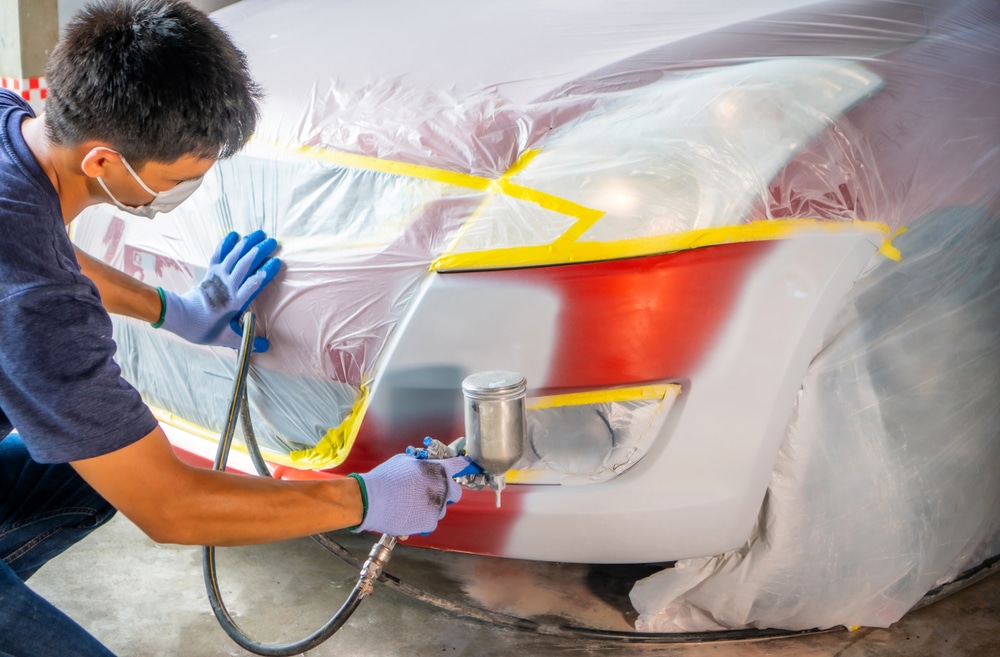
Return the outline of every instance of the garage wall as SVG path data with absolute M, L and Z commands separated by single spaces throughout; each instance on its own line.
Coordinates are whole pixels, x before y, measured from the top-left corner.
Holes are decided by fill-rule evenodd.
M 60 26 L 64 24 L 73 14 L 87 3 L 87 0 L 58 0 L 58 6 Z M 238 0 L 187 0 L 193 5 L 207 12 L 210 12 L 233 3 Z

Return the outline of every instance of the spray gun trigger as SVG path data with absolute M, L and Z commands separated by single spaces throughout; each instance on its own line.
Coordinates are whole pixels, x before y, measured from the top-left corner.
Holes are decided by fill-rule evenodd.
M 453 476 L 455 478 L 470 477 L 474 477 L 485 473 L 486 472 L 474 462 L 470 460 L 469 465 L 465 468 Z

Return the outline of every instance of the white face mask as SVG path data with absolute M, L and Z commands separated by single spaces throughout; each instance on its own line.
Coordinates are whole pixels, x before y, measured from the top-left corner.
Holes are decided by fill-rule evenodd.
M 156 192 L 150 189 L 139 177 L 123 156 L 119 154 L 121 161 L 131 175 L 145 191 L 155 197 L 150 203 L 140 206 L 128 206 L 117 200 L 100 177 L 96 179 L 114 205 L 121 210 L 134 215 L 151 219 L 158 213 L 165 213 L 171 211 L 190 196 L 202 184 L 203 176 L 183 181 L 168 190 L 161 192 Z

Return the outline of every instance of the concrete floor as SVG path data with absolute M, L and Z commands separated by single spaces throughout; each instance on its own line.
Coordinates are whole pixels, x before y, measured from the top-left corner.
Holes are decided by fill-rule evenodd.
M 995 574 L 953 595 L 912 613 L 889 629 L 840 630 L 816 635 L 752 642 L 657 646 L 607 643 L 541 636 L 458 617 L 380 586 L 336 636 L 308 654 L 314 657 L 341 655 L 363 657 L 563 655 L 710 657 L 768 657 L 961 656 L 1000 655 L 1000 578 Z M 186 657 L 248 656 L 217 625 L 204 592 L 199 548 L 155 545 L 126 520 L 119 517 L 80 544 L 51 562 L 30 580 L 31 586 L 93 633 L 121 657 L 182 655 Z M 220 550 L 221 586 L 239 624 L 255 631 L 257 640 L 274 641 L 297 639 L 323 623 L 351 589 L 357 573 L 308 539 L 260 547 Z M 582 567 L 570 566 L 558 575 L 559 584 L 539 587 L 534 573 L 506 560 L 487 560 L 494 584 L 480 587 L 480 601 L 488 600 L 492 608 L 534 614 L 537 619 L 566 608 L 562 618 L 604 626 L 625 623 L 619 606 L 584 595 L 575 586 Z M 445 555 L 406 547 L 398 550 L 388 570 L 421 586 L 450 579 L 451 572 L 482 570 L 483 561 L 471 568 L 475 556 Z

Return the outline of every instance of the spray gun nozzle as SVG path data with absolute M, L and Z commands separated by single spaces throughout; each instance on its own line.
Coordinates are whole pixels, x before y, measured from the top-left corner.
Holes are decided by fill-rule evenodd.
M 501 494 L 505 486 L 505 475 L 494 479 L 495 484 L 492 486 L 495 492 L 496 496 L 496 508 L 501 508 Z

